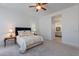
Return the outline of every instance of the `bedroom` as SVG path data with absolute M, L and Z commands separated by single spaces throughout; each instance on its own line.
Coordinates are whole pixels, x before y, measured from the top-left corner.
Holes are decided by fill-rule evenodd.
M 57 3 L 53 4 L 55 3 L 50 3 L 46 4 L 45 8 L 48 10 L 44 11 L 44 10 L 36 12 L 36 9 L 34 8 L 30 8 L 28 7 L 35 4 L 33 3 L 0 3 L 0 21 L 1 19 L 0 24 L 0 55 L 12 55 L 10 56 L 15 55 L 15 56 L 18 55 L 51 55 L 49 56 L 54 55 L 79 55 L 79 52 L 76 51 L 79 51 L 79 49 L 73 47 L 73 46 L 78 47 L 79 47 L 78 45 L 79 43 L 78 30 L 79 32 L 78 27 L 78 22 L 79 16 L 78 18 L 79 14 L 78 16 L 79 11 L 78 13 L 79 8 L 79 4 L 73 3 Z M 16 27 L 30 28 L 32 29 L 32 33 L 33 32 L 37 35 L 38 35 L 42 36 L 44 40 L 44 44 L 40 45 L 29 50 L 24 53 L 26 54 L 20 54 L 19 51 L 19 47 L 16 46 L 18 45 L 14 44 L 14 41 L 10 40 L 11 41 L 7 40 L 6 43 L 6 47 L 4 47 L 4 40 L 5 36 L 9 34 L 9 31 L 14 31 Z M 60 46 L 56 46 L 56 41 L 55 43 L 53 40 L 53 39 L 55 35 L 53 34 L 54 32 L 51 27 L 53 25 L 50 25 L 54 22 L 51 21 L 51 18 L 54 16 L 58 16 L 56 15 L 60 15 L 64 16 L 60 19 L 64 19 L 62 21 L 63 23 L 62 24 L 63 28 L 61 29 L 63 29 L 62 34 L 62 43 L 65 43 L 62 45 L 59 43 L 57 43 L 57 45 L 59 45 Z M 68 48 L 65 50 L 63 49 Z M 62 54 L 61 52 L 62 49 Z M 65 45 L 66 44 L 68 45 Z M 59 50 L 56 50 L 57 49 Z M 34 53 L 35 52 L 37 53 Z

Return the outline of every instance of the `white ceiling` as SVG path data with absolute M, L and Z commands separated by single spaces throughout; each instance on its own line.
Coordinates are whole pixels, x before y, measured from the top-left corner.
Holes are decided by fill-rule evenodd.
M 76 5 L 75 3 L 48 3 L 46 6 L 47 10 L 45 11 L 36 12 L 35 9 L 36 8 L 30 8 L 27 6 L 34 5 L 33 3 L 0 3 L 0 8 L 4 8 L 6 10 L 15 11 L 21 13 L 25 15 L 27 15 L 31 17 L 35 17 L 33 16 L 38 17 L 43 16 L 48 14 L 53 13 L 57 11 L 59 11 L 66 8 Z

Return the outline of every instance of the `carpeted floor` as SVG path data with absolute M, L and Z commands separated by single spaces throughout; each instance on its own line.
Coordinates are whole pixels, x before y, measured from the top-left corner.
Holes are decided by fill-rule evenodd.
M 28 50 L 25 54 L 20 54 L 18 50 L 18 46 L 13 44 L 14 45 L 8 45 L 5 47 L 0 47 L 0 56 L 79 56 L 79 48 L 77 48 L 67 45 L 53 41 L 54 40 L 48 40 L 50 41 L 45 41 L 44 44 L 38 46 Z

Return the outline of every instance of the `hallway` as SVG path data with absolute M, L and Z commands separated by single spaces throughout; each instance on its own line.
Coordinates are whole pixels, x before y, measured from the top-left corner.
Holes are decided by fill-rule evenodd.
M 54 41 L 55 41 L 59 43 L 61 43 L 62 39 L 62 37 L 55 37 Z

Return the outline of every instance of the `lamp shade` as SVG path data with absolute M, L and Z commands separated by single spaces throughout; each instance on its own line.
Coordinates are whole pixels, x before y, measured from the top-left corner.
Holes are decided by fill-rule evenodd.
M 9 32 L 12 33 L 13 31 L 13 29 L 9 29 Z
M 32 31 L 34 31 L 35 33 L 36 29 L 36 25 L 34 24 L 32 24 Z
M 36 30 L 36 28 L 33 28 L 34 33 Z

